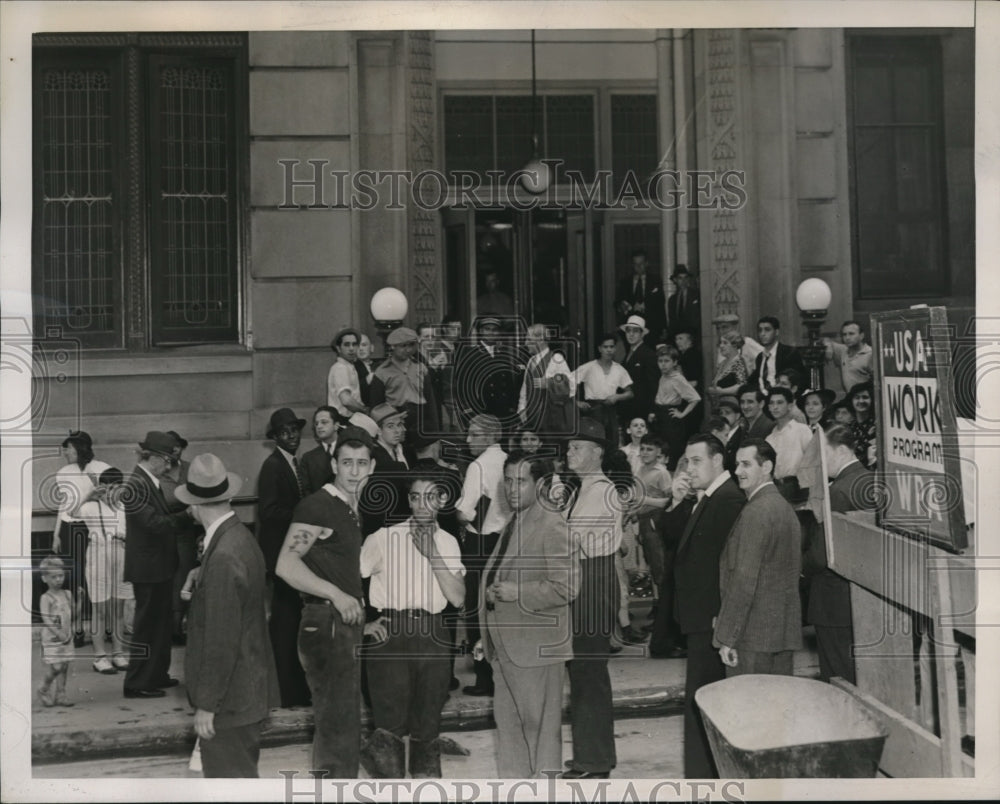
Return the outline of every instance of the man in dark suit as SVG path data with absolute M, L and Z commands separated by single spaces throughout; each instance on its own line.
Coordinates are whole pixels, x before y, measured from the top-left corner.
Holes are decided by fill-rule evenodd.
M 135 607 L 131 654 L 124 680 L 124 697 L 129 698 L 152 698 L 165 696 L 164 688 L 175 686 L 179 682 L 169 676 L 171 650 L 173 577 L 178 563 L 176 532 L 192 527 L 192 518 L 185 512 L 171 513 L 158 480 L 170 467 L 176 442 L 173 437 L 164 432 L 150 431 L 139 445 L 139 462 L 126 483 L 126 544 L 123 579 L 133 584 Z
M 799 582 L 801 567 L 801 537 L 799 521 L 794 511 L 772 482 L 775 454 L 770 444 L 760 439 L 748 439 L 737 452 L 736 478 L 748 500 L 734 525 L 720 560 L 721 604 L 714 631 L 714 642 L 726 667 L 727 676 L 752 673 L 792 675 L 793 670 L 793 652 L 802 646 Z
M 174 576 L 173 599 L 173 629 L 172 640 L 174 644 L 183 645 L 186 640 L 183 622 L 188 605 L 181 597 L 181 592 L 190 571 L 197 565 L 198 539 L 202 529 L 196 522 L 189 528 L 183 529 L 176 534 L 178 553 L 178 566 Z M 186 482 L 189 462 L 182 459 L 182 455 L 189 443 L 176 432 L 171 430 L 167 432 L 175 441 L 171 466 L 160 478 L 160 485 L 170 511 L 174 513 L 185 510 L 186 506 L 177 501 L 174 493 L 177 487 Z
M 766 395 L 777 383 L 777 374 L 788 369 L 795 369 L 801 377 L 807 375 L 797 348 L 780 343 L 780 322 L 775 316 L 763 316 L 757 322 L 758 340 L 763 349 L 756 357 L 754 370 L 746 384 L 755 385 Z
M 338 430 L 336 409 L 328 405 L 318 407 L 313 416 L 313 430 L 318 445 L 304 454 L 299 462 L 305 494 L 310 494 L 320 489 L 324 484 L 333 480 L 331 464 L 332 454 Z
M 633 398 L 620 404 L 621 422 L 622 428 L 627 430 L 628 425 L 633 418 L 640 417 L 647 420 L 652 409 L 661 374 L 657 364 L 657 357 L 653 349 L 644 342 L 644 337 L 649 331 L 642 316 L 633 315 L 619 328 L 624 332 L 626 343 L 626 354 L 622 364 L 632 379 Z
M 674 335 L 688 329 L 696 335 L 700 334 L 701 322 L 700 292 L 698 287 L 693 284 L 691 275 L 685 265 L 681 264 L 677 266 L 671 277 L 677 289 L 667 300 L 667 310 L 670 333 Z
M 467 428 L 472 417 L 479 414 L 489 414 L 495 416 L 506 429 L 516 425 L 515 414 L 518 387 L 517 356 L 500 341 L 500 319 L 486 315 L 476 321 L 477 338 L 475 344 L 462 346 L 456 354 L 454 393 L 456 406 L 463 428 Z
M 631 253 L 632 273 L 619 281 L 615 299 L 615 307 L 622 321 L 633 315 L 644 318 L 649 329 L 647 336 L 648 346 L 654 346 L 664 336 L 667 322 L 665 305 L 666 301 L 660 276 L 648 270 L 647 256 L 644 250 L 638 249 Z
M 365 485 L 360 492 L 359 503 L 362 531 L 366 536 L 387 525 L 401 522 L 408 518 L 410 511 L 404 487 L 407 473 L 415 462 L 414 453 L 403 443 L 406 437 L 409 419 L 407 413 L 388 404 L 382 403 L 372 408 L 371 417 L 378 429 L 376 439 L 371 449 L 372 470 Z
M 262 464 L 258 479 L 257 538 L 264 556 L 266 569 L 272 588 L 269 628 L 283 707 L 309 705 L 310 698 L 308 686 L 299 660 L 297 646 L 297 630 L 301 615 L 302 603 L 299 594 L 280 578 L 275 576 L 275 568 L 279 552 L 291 523 L 294 507 L 304 497 L 305 486 L 296 455 L 301 439 L 301 432 L 306 422 L 288 408 L 281 408 L 272 414 L 266 436 L 275 441 L 275 448 Z
M 721 556 L 731 529 L 747 499 L 724 466 L 724 447 L 719 440 L 710 435 L 698 434 L 689 439 L 685 454 L 688 462 L 686 476 L 679 473 L 675 480 L 673 509 L 686 497 L 686 486 L 705 493 L 684 525 L 674 562 L 675 597 L 674 616 L 687 639 L 687 658 L 684 713 L 684 778 L 716 778 L 717 774 L 704 726 L 694 699 L 696 691 L 703 686 L 725 678 L 725 668 L 712 644 L 713 620 L 720 610 L 719 568 Z
M 855 684 L 856 677 L 854 661 L 851 652 L 853 641 L 853 628 L 849 582 L 828 567 L 825 540 L 821 531 L 811 540 L 805 560 L 806 568 L 810 575 L 807 621 L 815 625 L 821 680 L 828 681 L 835 675 Z M 855 455 L 856 439 L 849 425 L 835 425 L 826 430 L 824 445 L 828 473 L 832 481 L 829 489 L 831 510 L 837 512 L 873 509 L 875 501 L 874 486 L 874 473 L 863 466 Z
M 734 472 L 736 462 L 735 455 L 745 437 L 747 437 L 746 431 L 741 427 L 741 420 L 742 410 L 739 402 L 734 396 L 722 396 L 715 403 L 715 413 L 725 421 L 728 427 L 727 436 L 723 441 L 725 450 L 724 455 L 724 466 L 727 471 Z
M 229 503 L 243 484 L 239 475 L 227 471 L 221 460 L 210 453 L 196 456 L 190 466 L 186 483 L 176 489 L 177 500 L 190 506 L 194 516 L 205 528 L 204 554 L 190 605 L 189 641 L 185 657 L 185 677 L 189 700 L 195 708 L 194 724 L 200 743 L 204 777 L 209 778 L 232 777 L 257 778 L 261 727 L 271 707 L 279 702 L 274 659 L 268 645 L 265 611 L 266 581 L 263 555 L 250 531 L 240 522 Z

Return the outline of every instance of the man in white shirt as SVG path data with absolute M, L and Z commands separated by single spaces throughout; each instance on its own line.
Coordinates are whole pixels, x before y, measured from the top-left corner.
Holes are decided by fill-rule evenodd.
M 774 483 L 785 498 L 794 505 L 805 501 L 807 494 L 803 495 L 796 477 L 796 473 L 805 451 L 812 439 L 812 431 L 808 426 L 793 419 L 792 412 L 794 405 L 794 398 L 790 390 L 781 386 L 777 386 L 771 389 L 767 400 L 768 410 L 775 423 L 775 427 L 765 439 L 775 450 Z
M 409 769 L 411 777 L 441 777 L 440 752 L 437 743 L 442 709 L 447 699 L 451 676 L 450 637 L 442 614 L 448 602 L 459 608 L 465 599 L 464 569 L 457 540 L 437 525 L 437 513 L 448 497 L 435 472 L 417 470 L 407 477 L 406 492 L 411 515 L 406 521 L 380 529 L 368 536 L 361 549 L 361 577 L 370 577 L 369 604 L 380 612 L 377 620 L 369 623 L 364 630 L 375 637 L 378 643 L 366 649 L 366 664 L 375 730 L 362 752 L 362 763 L 376 778 L 403 778 L 403 736 L 410 735 Z
M 361 338 L 360 334 L 352 328 L 346 328 L 337 333 L 331 343 L 331 348 L 339 355 L 329 371 L 327 385 L 328 389 L 327 404 L 335 408 L 341 417 L 346 420 L 355 412 L 369 413 L 362 399 L 359 375 L 355 364 L 358 357 L 358 350 Z
M 827 338 L 823 338 L 826 360 L 834 364 L 839 370 L 843 386 L 845 391 L 861 383 L 871 382 L 873 378 L 872 359 L 873 355 L 871 347 L 865 343 L 865 333 L 860 323 L 853 321 L 845 321 L 841 327 L 842 344 L 836 343 Z
M 462 546 L 462 562 L 465 567 L 466 604 L 463 616 L 468 644 L 473 647 L 481 635 L 478 607 L 481 574 L 511 514 L 503 490 L 503 468 L 507 455 L 500 446 L 502 428 L 498 418 L 488 414 L 478 414 L 472 418 L 469 425 L 467 442 L 474 459 L 467 469 L 463 485 L 462 495 L 456 507 L 456 515 L 465 528 Z M 462 688 L 464 694 L 476 696 L 492 696 L 494 688 L 492 668 L 484 658 L 475 661 L 476 684 Z
M 523 424 L 529 429 L 537 433 L 562 432 L 572 427 L 572 417 L 568 415 L 574 410 L 573 402 L 576 385 L 574 376 L 561 352 L 551 350 L 546 335 L 545 324 L 533 324 L 527 328 L 525 344 L 531 356 L 526 364 L 518 402 L 517 412 Z M 563 398 L 566 404 L 558 405 L 558 398 Z

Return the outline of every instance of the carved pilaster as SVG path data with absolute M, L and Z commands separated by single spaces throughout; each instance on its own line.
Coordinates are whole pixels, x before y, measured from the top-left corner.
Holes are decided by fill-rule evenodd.
M 435 168 L 434 134 L 435 130 L 435 100 L 432 31 L 416 31 L 407 34 L 407 165 L 414 174 Z M 442 274 L 439 257 L 439 224 L 437 212 L 420 208 L 411 202 L 408 211 L 408 245 L 411 269 L 411 297 L 416 320 L 428 319 L 437 321 L 443 313 L 441 309 L 441 294 Z
M 738 34 L 733 29 L 707 31 L 707 79 L 710 168 L 720 174 L 728 170 L 744 169 L 739 160 L 738 133 L 739 118 L 738 97 Z M 711 252 L 711 297 L 713 317 L 724 314 L 740 314 L 742 271 L 743 261 L 739 210 L 716 209 L 712 211 L 710 224 Z
M 138 48 L 133 46 L 126 49 L 125 57 L 127 62 L 125 95 L 127 159 L 129 164 L 127 193 L 125 208 L 127 240 L 125 246 L 125 263 L 124 268 L 127 278 L 125 285 L 130 295 L 126 323 L 127 345 L 130 350 L 137 351 L 145 348 L 146 301 L 149 297 L 145 267 L 145 252 L 143 217 L 145 207 L 142 181 L 143 171 L 142 117 L 140 77 L 140 53 Z

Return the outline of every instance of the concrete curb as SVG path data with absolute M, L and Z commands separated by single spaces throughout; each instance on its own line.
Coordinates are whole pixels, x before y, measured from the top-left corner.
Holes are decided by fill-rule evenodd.
M 193 718 L 189 712 L 158 716 L 155 725 L 138 728 L 115 727 L 81 731 L 69 731 L 60 727 L 35 728 L 32 738 L 32 761 L 39 764 L 58 763 L 98 759 L 103 757 L 142 756 L 191 752 L 194 744 Z M 684 685 L 618 690 L 614 696 L 614 716 L 622 719 L 680 713 L 683 707 Z M 312 741 L 313 721 L 311 708 L 274 709 L 262 735 L 262 745 L 270 747 Z M 493 728 L 492 698 L 451 698 L 442 713 L 442 733 Z M 366 710 L 362 716 L 363 729 L 371 726 L 371 714 Z M 564 701 L 564 722 L 567 718 L 568 707 Z

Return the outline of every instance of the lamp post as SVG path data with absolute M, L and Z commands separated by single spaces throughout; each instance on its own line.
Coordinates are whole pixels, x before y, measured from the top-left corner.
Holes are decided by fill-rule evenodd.
M 383 355 L 388 355 L 386 340 L 389 334 L 395 329 L 401 326 L 408 310 L 408 304 L 405 294 L 393 287 L 384 287 L 376 292 L 373 296 L 370 303 L 370 311 L 375 323 L 377 333 L 381 337 L 383 344 Z
M 825 356 L 825 348 L 821 342 L 820 329 L 825 321 L 832 295 L 829 285 L 821 279 L 810 278 L 803 281 L 798 287 L 796 293 L 796 302 L 801 312 L 801 316 L 807 332 L 808 345 L 799 347 L 799 351 L 804 365 L 809 371 L 809 388 L 820 390 L 823 386 L 823 367 Z

